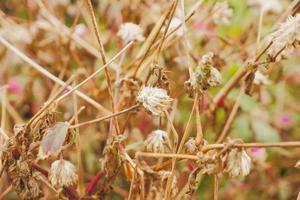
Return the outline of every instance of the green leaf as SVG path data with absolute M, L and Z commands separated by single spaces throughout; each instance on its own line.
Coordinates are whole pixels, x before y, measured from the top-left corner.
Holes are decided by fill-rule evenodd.
M 275 129 L 266 122 L 264 120 L 257 118 L 253 117 L 251 121 L 253 129 L 256 135 L 256 138 L 258 142 L 278 142 L 280 141 L 280 137 L 279 134 L 276 129 Z
M 236 118 L 233 125 L 233 131 L 234 135 L 238 138 L 241 138 L 244 142 L 248 142 L 251 138 L 251 134 L 250 127 L 249 119 L 247 115 L 241 115 Z

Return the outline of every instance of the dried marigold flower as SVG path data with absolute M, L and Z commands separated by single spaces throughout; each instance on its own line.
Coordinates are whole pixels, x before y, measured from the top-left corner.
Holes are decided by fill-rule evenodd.
M 211 87 L 217 86 L 221 84 L 222 80 L 222 77 L 219 71 L 214 67 L 213 68 L 212 61 L 213 54 L 214 53 L 210 52 L 202 56 L 201 62 L 197 67 L 193 73 L 191 74 L 190 78 L 187 82 L 188 86 L 189 84 L 193 90 L 193 91 L 202 93 L 204 91 Z
M 289 16 L 287 20 L 285 22 L 281 23 L 277 30 L 269 36 L 270 41 L 272 41 L 272 45 L 270 47 L 267 51 L 268 55 L 273 59 L 277 56 L 279 59 L 283 56 L 286 56 L 289 52 L 291 50 L 295 47 L 295 45 L 299 44 L 300 40 L 300 14 L 298 14 L 294 16 Z
M 162 130 L 155 130 L 150 134 L 144 142 L 144 146 L 147 152 L 148 151 L 157 153 L 161 153 L 166 151 L 166 147 L 169 148 L 170 148 L 170 143 L 168 135 L 168 133 Z
M 127 43 L 131 41 L 142 41 L 146 38 L 144 38 L 142 29 L 136 24 L 128 22 L 121 25 L 120 29 L 117 34 L 121 39 Z
M 154 87 L 150 87 L 146 86 L 148 87 L 144 87 L 140 92 L 137 98 L 137 101 L 143 104 L 144 107 L 148 110 L 154 115 L 162 116 L 165 113 L 163 112 L 169 108 L 172 101 L 172 100 L 168 95 L 166 90 L 160 88 Z
M 78 177 L 75 171 L 75 166 L 70 162 L 63 159 L 62 159 L 54 161 L 51 165 L 51 167 L 49 175 L 49 179 L 52 185 L 56 187 L 69 186 L 75 184 L 77 181 Z
M 217 2 L 213 9 L 213 15 L 212 17 L 215 24 L 222 25 L 230 25 L 231 23 L 230 19 L 233 15 L 233 10 L 230 8 L 229 7 L 227 2 Z
M 225 173 L 226 171 L 229 175 L 229 176 L 234 178 L 235 177 L 246 176 L 250 173 L 251 163 L 251 159 L 248 155 L 244 149 L 233 148 L 229 153 L 226 162 Z

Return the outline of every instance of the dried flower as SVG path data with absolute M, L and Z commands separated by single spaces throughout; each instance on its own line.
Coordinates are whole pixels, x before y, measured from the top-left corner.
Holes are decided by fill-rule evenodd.
M 197 148 L 195 138 L 190 138 L 185 144 L 186 150 L 188 153 L 193 154 L 197 152 Z
M 156 153 L 160 153 L 165 152 L 165 147 L 170 148 L 170 143 L 168 135 L 168 133 L 162 130 L 155 130 L 149 135 L 148 136 L 144 143 L 144 144 L 146 151 L 154 152 Z
M 222 81 L 222 77 L 220 73 L 216 68 L 212 66 L 212 61 L 213 53 L 209 52 L 202 57 L 201 62 L 194 72 L 192 74 L 190 78 L 187 82 L 191 86 L 193 90 L 201 93 L 205 90 L 209 89 L 208 88 L 220 85 Z
M 51 165 L 51 167 L 49 175 L 49 179 L 52 185 L 56 187 L 69 186 L 75 184 L 77 181 L 78 177 L 75 171 L 75 166 L 70 162 L 62 159 L 54 161 Z
M 142 29 L 136 24 L 128 22 L 121 25 L 120 29 L 117 34 L 123 41 L 127 43 L 131 41 L 142 41 L 146 38 L 144 38 Z
M 227 2 L 217 2 L 213 9 L 213 15 L 212 17 L 215 24 L 222 25 L 230 25 L 231 23 L 230 19 L 233 15 L 233 10 L 230 8 L 229 7 Z
M 288 55 L 293 48 L 300 42 L 300 14 L 298 14 L 294 16 L 289 16 L 287 20 L 285 22 L 281 23 L 277 30 L 273 33 L 271 34 L 269 40 L 273 42 L 272 43 L 271 47 L 267 50 L 268 55 L 273 59 L 277 56 L 279 59 Z
M 270 85 L 270 81 L 267 76 L 263 74 L 259 71 L 257 71 L 255 72 L 255 76 L 253 82 L 253 83 L 259 85 Z
M 233 148 L 229 153 L 226 162 L 225 172 L 227 172 L 231 178 L 232 177 L 246 176 L 250 173 L 251 163 L 251 159 L 248 155 L 244 149 Z
M 144 107 L 148 110 L 154 115 L 159 115 L 159 116 L 163 115 L 164 111 L 168 109 L 169 108 L 172 101 L 172 100 L 168 95 L 166 90 L 160 88 L 145 86 L 140 92 L 137 98 L 137 101 L 143 104 Z

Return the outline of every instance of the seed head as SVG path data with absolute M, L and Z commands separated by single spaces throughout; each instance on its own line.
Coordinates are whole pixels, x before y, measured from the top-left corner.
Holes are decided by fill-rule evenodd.
M 144 107 L 148 110 L 154 115 L 162 116 L 165 113 L 163 112 L 169 108 L 172 101 L 172 100 L 168 95 L 166 90 L 159 88 L 155 87 L 151 87 L 145 86 L 140 92 L 137 98 L 137 101 L 143 104 Z
M 229 176 L 234 178 L 237 177 L 241 177 L 246 176 L 250 173 L 251 163 L 251 159 L 248 155 L 244 149 L 240 149 L 234 148 L 229 153 L 226 162 L 225 173 L 226 171 L 229 175 Z
M 269 40 L 273 42 L 271 46 L 268 50 L 267 52 L 269 56 L 269 57 L 273 58 L 278 54 L 279 54 L 278 58 L 281 58 L 285 56 L 290 53 L 289 50 L 293 49 L 300 41 L 300 14 L 295 15 L 297 16 L 289 16 L 287 20 L 285 22 L 281 23 L 277 30 L 273 33 L 270 35 Z
M 166 132 L 162 130 L 155 130 L 148 136 L 144 143 L 144 146 L 147 152 L 148 151 L 158 153 L 166 152 L 166 148 L 170 147 L 170 143 L 169 138 L 167 132 Z
M 197 148 L 195 138 L 190 138 L 185 144 L 186 151 L 191 154 L 193 154 L 197 152 Z
M 56 187 L 70 186 L 71 185 L 75 184 L 77 181 L 78 177 L 75 171 L 75 166 L 70 162 L 62 159 L 54 161 L 51 165 L 50 173 L 49 175 L 49 179 L 52 185 Z
M 128 22 L 121 25 L 120 29 L 117 34 L 125 43 L 127 43 L 131 41 L 142 41 L 146 38 L 144 38 L 142 29 L 138 25 L 133 23 Z
M 212 66 L 212 61 L 213 53 L 209 52 L 202 57 L 201 62 L 199 65 L 191 75 L 190 78 L 187 83 L 191 86 L 193 90 L 201 93 L 211 87 L 217 86 L 221 84 L 222 80 L 222 77 L 220 73 L 216 68 Z

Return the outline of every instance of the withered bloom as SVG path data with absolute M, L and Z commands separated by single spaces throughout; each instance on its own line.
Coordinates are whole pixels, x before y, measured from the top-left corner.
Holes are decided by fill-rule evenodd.
M 157 153 L 161 153 L 166 151 L 166 147 L 170 147 L 170 143 L 168 135 L 165 131 L 159 130 L 155 130 L 148 136 L 144 143 L 144 144 L 146 151 L 154 152 Z
M 78 177 L 75 171 L 75 166 L 70 162 L 62 159 L 54 161 L 51 165 L 51 167 L 49 175 L 49 179 L 52 185 L 56 187 L 60 187 L 73 185 L 76 184 Z
M 137 101 L 143 104 L 144 107 L 148 110 L 154 115 L 162 116 L 163 115 L 165 110 L 166 110 L 170 107 L 172 100 L 168 95 L 166 90 L 160 88 L 154 87 L 150 87 L 146 86 L 148 87 L 144 87 L 140 92 L 137 98 Z
M 226 171 L 229 175 L 229 176 L 234 178 L 237 177 L 241 177 L 246 176 L 250 173 L 251 163 L 251 159 L 248 155 L 244 149 L 233 148 L 229 153 L 226 162 L 225 173 Z

